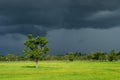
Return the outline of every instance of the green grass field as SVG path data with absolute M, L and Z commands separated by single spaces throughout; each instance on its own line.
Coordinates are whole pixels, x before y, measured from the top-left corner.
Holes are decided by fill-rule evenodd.
M 37 69 L 34 67 L 35 63 L 33 62 L 0 62 L 0 80 L 120 80 L 120 62 L 92 62 L 82 61 L 68 62 L 68 63 L 60 61 L 41 61 L 43 62 L 39 62 L 39 68 Z

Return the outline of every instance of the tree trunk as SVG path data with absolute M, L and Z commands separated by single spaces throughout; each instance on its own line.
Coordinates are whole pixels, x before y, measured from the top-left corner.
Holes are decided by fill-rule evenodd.
M 36 59 L 36 70 L 38 67 L 38 59 Z

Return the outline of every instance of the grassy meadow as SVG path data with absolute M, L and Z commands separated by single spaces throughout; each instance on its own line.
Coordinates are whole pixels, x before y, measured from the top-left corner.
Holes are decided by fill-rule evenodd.
M 120 80 L 120 62 L 98 62 L 76 61 L 72 62 L 56 61 L 43 61 L 39 62 L 39 68 L 37 69 L 35 68 L 35 64 L 34 62 L 26 61 L 24 62 L 0 62 L 0 80 Z

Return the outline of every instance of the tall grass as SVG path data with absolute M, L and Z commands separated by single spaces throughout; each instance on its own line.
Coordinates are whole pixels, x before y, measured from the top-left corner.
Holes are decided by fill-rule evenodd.
M 69 62 L 53 61 L 45 61 L 39 62 L 39 68 L 37 69 L 35 68 L 34 64 L 36 63 L 27 61 L 25 62 L 0 62 L 0 80 L 119 80 L 120 78 L 120 62 L 93 62 L 81 61 Z

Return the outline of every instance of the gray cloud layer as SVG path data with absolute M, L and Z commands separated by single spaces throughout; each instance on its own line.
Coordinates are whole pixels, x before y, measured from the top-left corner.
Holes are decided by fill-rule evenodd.
M 120 25 L 119 20 L 120 22 L 120 14 L 119 16 L 120 8 L 120 4 L 119 6 L 120 0 L 0 0 L 0 34 L 13 33 L 19 33 L 26 34 L 31 33 L 35 35 L 38 34 L 45 36 L 46 35 L 48 30 L 64 28 L 66 29 L 70 29 L 89 28 L 109 28 Z
M 0 50 L 0 54 L 12 53 L 21 53 L 23 49 L 23 42 L 26 38 L 26 36 L 24 35 L 31 33 L 35 36 L 37 35 L 46 36 L 46 38 L 50 41 L 49 45 L 52 51 L 57 52 L 61 51 L 61 53 L 63 53 L 69 51 L 73 49 L 76 51 L 76 48 L 78 51 L 80 47 L 83 51 L 88 51 L 85 49 L 93 48 L 92 51 L 97 48 L 99 48 L 99 45 L 101 45 L 100 48 L 106 50 L 115 48 L 119 49 L 119 45 L 118 43 L 120 39 L 117 39 L 119 35 L 118 36 L 119 33 L 115 34 L 119 28 L 110 32 L 107 32 L 110 34 L 106 35 L 105 36 L 106 32 L 107 31 L 99 32 L 95 30 L 89 31 L 91 30 L 82 30 L 81 28 L 94 28 L 105 29 L 112 28 L 120 26 L 120 0 L 0 0 Z M 105 46 L 107 47 L 103 46 L 102 45 L 103 42 L 103 45 L 107 43 L 112 45 Z M 71 29 L 78 29 L 74 31 L 71 31 Z M 111 36 L 113 33 L 113 31 L 115 35 Z M 77 32 L 75 32 L 79 29 L 81 29 Z M 104 39 L 106 41 L 102 40 L 100 39 Z M 108 39 L 105 39 L 107 36 Z M 113 36 L 118 35 L 115 37 Z M 68 29 L 70 29 L 69 30 L 65 30 Z M 93 45 L 93 46 L 90 45 L 94 44 Z M 88 40 L 90 41 L 85 41 Z M 108 41 L 111 40 L 110 42 Z

